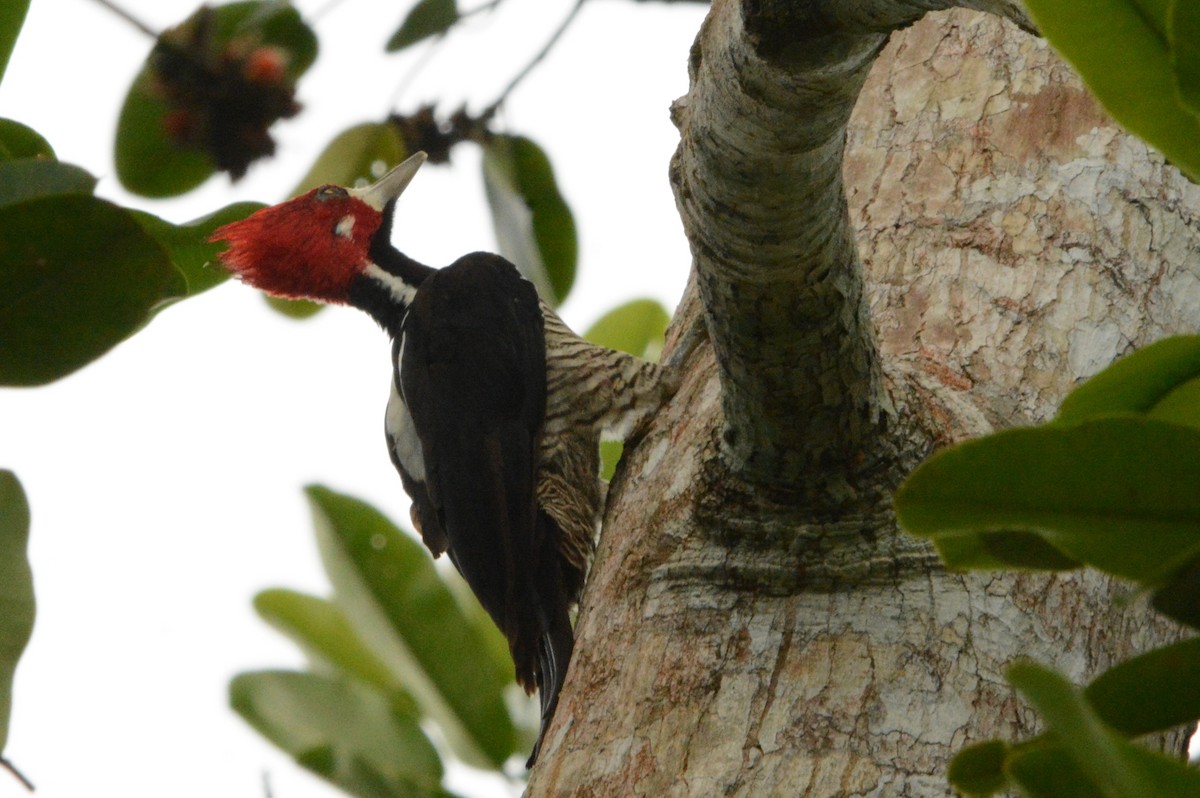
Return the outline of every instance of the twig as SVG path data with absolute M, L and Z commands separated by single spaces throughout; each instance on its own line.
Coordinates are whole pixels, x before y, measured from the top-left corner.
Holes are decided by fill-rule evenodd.
M 460 13 L 458 19 L 463 20 L 481 13 L 492 11 L 500 5 L 505 0 L 488 0 L 490 1 L 474 8 L 464 11 Z
M 436 35 L 401 79 L 390 100 L 390 107 L 394 109 L 398 106 L 400 99 L 413 83 L 418 75 L 430 62 L 439 49 L 441 44 L 445 41 L 448 31 L 443 31 Z
M 450 31 L 446 30 L 436 35 L 409 70 L 402 78 L 392 96 L 390 107 L 396 108 L 401 97 L 408 89 L 437 53 Z M 493 10 L 502 4 L 505 0 L 490 0 L 477 7 L 463 12 L 459 15 L 458 20 L 463 20 L 481 13 Z M 331 0 L 331 2 L 339 2 L 342 0 Z
M 95 0 L 93 1 L 104 7 L 140 31 L 150 37 L 157 40 L 160 34 L 151 27 L 110 0 Z
M 6 758 L 0 756 L 0 767 L 10 772 L 28 791 L 33 792 L 35 789 L 33 783 L 22 773 Z
M 575 4 L 564 20 L 534 57 L 509 83 L 500 94 L 498 98 L 481 113 L 481 118 L 486 119 L 494 114 L 512 92 L 531 71 L 546 57 L 569 27 L 581 9 L 586 0 L 576 0 Z

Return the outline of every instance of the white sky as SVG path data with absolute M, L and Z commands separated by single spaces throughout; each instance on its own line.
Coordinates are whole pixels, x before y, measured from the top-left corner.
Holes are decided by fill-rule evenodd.
M 301 665 L 297 650 L 256 618 L 249 599 L 262 588 L 279 585 L 326 594 L 301 487 L 313 481 L 365 498 L 396 519 L 407 519 L 407 502 L 383 448 L 382 421 L 389 371 L 386 338 L 363 313 L 339 308 L 298 324 L 273 313 L 245 286 L 229 284 L 163 312 L 149 327 L 96 363 L 47 388 L 0 391 L 0 466 L 16 470 L 33 504 L 31 551 L 40 610 L 34 636 L 17 674 L 8 756 L 34 781 L 42 798 L 91 796 L 260 798 L 266 773 L 275 798 L 341 795 L 291 764 L 226 708 L 226 682 L 238 670 Z M 501 120 L 515 132 L 528 133 L 548 150 L 581 231 L 581 274 L 563 315 L 579 329 L 625 299 L 651 295 L 673 309 L 687 277 L 688 255 L 665 175 L 677 137 L 668 119 L 668 103 L 686 90 L 686 56 L 705 9 L 692 4 L 632 4 L 609 0 L 588 4 L 572 32 L 511 99 Z M 151 42 L 89 0 L 35 0 L 0 92 L 0 115 L 24 122 L 46 135 L 62 160 L 79 164 L 101 177 L 98 193 L 182 222 L 238 199 L 281 200 L 326 142 L 344 126 L 383 116 L 413 57 L 383 56 L 382 47 L 408 5 L 348 0 L 317 22 L 322 55 L 299 89 L 304 115 L 276 128 L 281 154 L 234 187 L 217 178 L 180 202 L 152 203 L 124 196 L 111 176 L 114 115 Z M 498 16 L 481 20 L 431 62 L 400 103 L 402 111 L 443 96 L 446 108 L 489 102 L 567 11 L 571 0 L 507 0 Z M 474 153 L 462 150 L 453 170 L 425 167 L 401 202 L 394 237 L 402 250 L 436 265 L 472 250 L 494 248 Z M 178 22 L 195 9 L 192 0 L 124 0 L 125 6 L 157 29 Z M 0 775 L 0 798 L 25 794 L 13 781 Z M 298 2 L 303 13 L 325 3 Z

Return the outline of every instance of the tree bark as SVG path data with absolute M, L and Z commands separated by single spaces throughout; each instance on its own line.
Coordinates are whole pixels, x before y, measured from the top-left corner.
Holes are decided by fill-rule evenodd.
M 682 139 L 671 173 L 696 264 L 673 330 L 702 323 L 712 343 L 687 357 L 682 388 L 624 459 L 611 487 L 603 534 L 579 618 L 576 654 L 528 794 L 608 796 L 810 795 L 949 796 L 944 774 L 949 757 L 973 740 L 1030 735 L 1036 721 L 1002 679 L 1003 667 L 1022 656 L 1051 664 L 1079 681 L 1126 657 L 1173 638 L 1177 631 L 1130 598 L 1133 589 L 1090 571 L 1059 575 L 945 572 L 927 545 L 898 531 L 889 505 L 894 487 L 933 447 L 997 428 L 1046 419 L 1070 387 L 1135 346 L 1192 328 L 1200 310 L 1200 281 L 1186 257 L 1200 247 L 1197 188 L 1108 119 L 1045 44 L 1010 23 L 976 12 L 937 13 L 885 39 L 934 3 L 717 1 L 693 48 L 690 91 L 674 108 Z M 1024 24 L 1014 4 L 975 2 Z

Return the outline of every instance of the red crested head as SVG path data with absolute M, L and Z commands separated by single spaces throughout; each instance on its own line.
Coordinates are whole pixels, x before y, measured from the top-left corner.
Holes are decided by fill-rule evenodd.
M 218 228 L 209 241 L 226 241 L 229 246 L 221 255 L 222 262 L 239 279 L 270 294 L 290 298 L 302 297 L 328 302 L 344 302 L 348 288 L 355 275 L 367 267 L 371 240 L 382 224 L 382 213 L 351 197 L 339 186 L 323 186 L 287 202 L 260 210 L 243 220 Z
M 348 189 L 328 184 L 286 202 L 260 210 L 247 218 L 218 228 L 208 240 L 227 242 L 228 248 L 220 255 L 222 263 L 239 279 L 272 295 L 290 298 L 306 298 L 325 302 L 345 303 L 353 280 L 370 266 L 372 240 L 379 234 L 392 205 L 426 158 L 424 153 L 415 154 L 368 188 Z

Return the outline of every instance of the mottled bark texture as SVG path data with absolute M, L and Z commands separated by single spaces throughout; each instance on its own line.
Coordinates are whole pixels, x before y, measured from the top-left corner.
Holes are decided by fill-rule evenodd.
M 671 174 L 696 264 L 674 329 L 702 323 L 712 339 L 687 359 L 682 387 L 619 468 L 577 630 L 579 641 L 557 714 L 529 788 L 532 796 L 949 796 L 943 772 L 952 753 L 974 740 L 1029 735 L 1036 721 L 1001 678 L 1004 667 L 1021 655 L 1054 665 L 1078 680 L 1177 634 L 1130 597 L 1130 589 L 1099 575 L 948 574 L 924 545 L 896 530 L 889 499 L 896 482 L 935 445 L 1050 416 L 1068 389 L 1125 351 L 1170 333 L 1193 330 L 1200 313 L 1200 278 L 1189 260 L 1200 247 L 1199 192 L 1143 145 L 1116 129 L 1044 44 L 1009 22 L 971 11 L 936 13 L 885 40 L 884 29 L 913 19 L 925 6 L 895 2 L 782 2 L 717 0 L 690 56 L 692 87 L 673 109 L 682 140 Z M 1009 2 L 991 6 L 1024 23 Z M 790 7 L 805 9 L 795 28 Z

